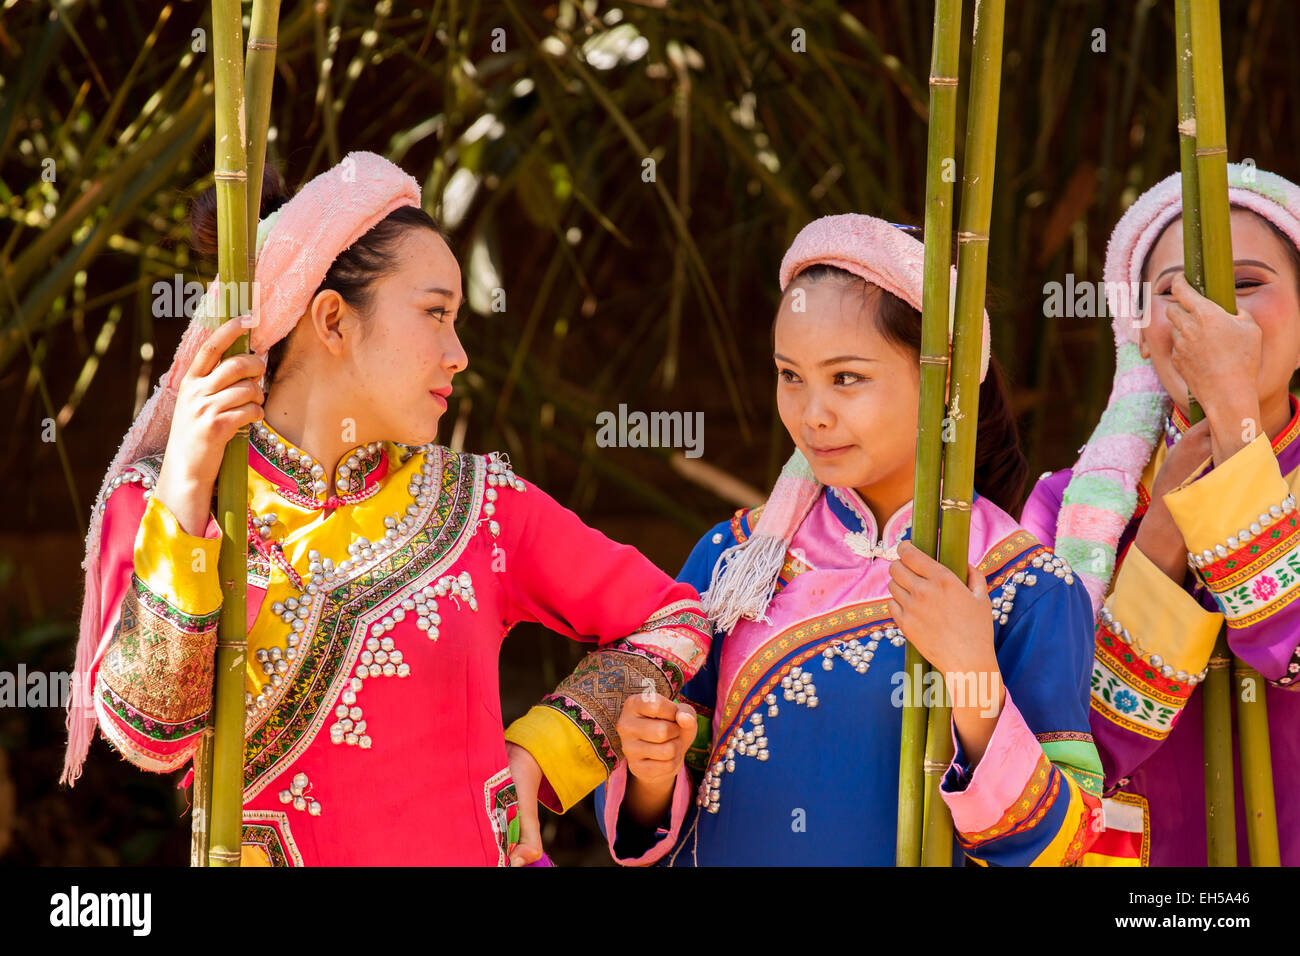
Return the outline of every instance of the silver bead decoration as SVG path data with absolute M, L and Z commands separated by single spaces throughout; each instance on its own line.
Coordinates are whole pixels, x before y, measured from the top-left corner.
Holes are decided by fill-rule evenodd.
M 1141 659 L 1157 670 L 1167 679 L 1176 679 L 1193 686 L 1203 678 L 1206 672 L 1202 671 L 1200 675 L 1190 674 L 1182 670 L 1175 670 L 1172 665 L 1166 664 L 1161 655 L 1144 650 L 1138 641 L 1114 616 L 1109 607 L 1103 605 L 1098 614 L 1098 619 L 1105 628 L 1120 638 Z
M 697 805 L 711 813 L 720 812 L 720 782 L 724 773 L 734 773 L 737 755 L 753 757 L 761 762 L 769 761 L 771 752 L 761 707 L 750 714 L 748 729 L 740 722 L 720 747 L 724 758 L 713 763 L 701 782 L 696 799 Z M 890 626 L 873 629 L 865 646 L 857 638 L 846 642 L 838 638 L 821 651 L 822 669 L 832 670 L 835 658 L 843 658 L 861 674 L 865 674 L 882 638 L 896 644 L 906 643 L 899 628 Z M 811 708 L 817 707 L 820 702 L 811 673 L 800 664 L 790 664 L 778 680 L 784 699 Z M 773 690 L 763 697 L 767 719 L 780 715 L 777 693 Z
M 1269 506 L 1268 512 L 1261 512 L 1256 522 L 1251 522 L 1249 526 L 1238 531 L 1235 536 L 1228 536 L 1224 544 L 1217 544 L 1198 553 L 1188 551 L 1188 562 L 1194 569 L 1203 569 L 1219 560 L 1224 559 L 1262 533 L 1268 527 L 1296 509 L 1296 497 L 1292 492 L 1279 504 Z

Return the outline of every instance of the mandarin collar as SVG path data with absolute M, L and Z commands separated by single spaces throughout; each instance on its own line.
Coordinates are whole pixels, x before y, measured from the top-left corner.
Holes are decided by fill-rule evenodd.
M 323 466 L 304 450 L 296 446 L 264 421 L 253 422 L 249 431 L 250 467 L 274 484 L 281 496 L 308 509 L 331 509 L 365 500 L 379 490 L 389 467 L 389 452 L 385 442 L 372 442 L 355 446 L 339 459 L 332 482 L 326 480 Z
M 876 521 L 872 512 L 854 488 L 827 487 L 826 500 L 831 511 L 848 532 L 866 535 L 873 542 L 879 538 L 879 543 L 886 549 L 896 548 L 899 542 L 910 537 L 913 501 L 909 500 L 885 522 L 883 534 L 877 535 Z
M 1288 423 L 1270 443 L 1275 458 L 1300 435 L 1300 402 L 1295 395 L 1287 395 L 1291 411 L 1291 417 Z M 1175 404 L 1171 403 L 1171 411 L 1166 420 L 1165 429 L 1165 439 L 1166 447 L 1171 447 L 1178 442 L 1191 426 L 1190 420 Z

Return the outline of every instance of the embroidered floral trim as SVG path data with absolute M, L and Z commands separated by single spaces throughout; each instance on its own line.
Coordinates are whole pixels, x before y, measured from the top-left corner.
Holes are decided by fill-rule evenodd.
M 147 610 L 180 633 L 193 636 L 202 635 L 214 629 L 218 624 L 220 617 L 220 609 L 201 615 L 191 614 L 171 604 L 163 596 L 152 591 L 144 580 L 133 572 L 132 577 L 132 592 L 135 596 L 139 610 Z
M 1269 681 L 1278 686 L 1285 687 L 1293 689 L 1300 686 L 1297 682 L 1300 678 L 1300 645 L 1293 652 L 1292 659 L 1288 662 L 1286 670 L 1283 676 L 1275 681 Z
M 1134 686 L 1120 676 L 1099 655 L 1094 661 L 1091 680 L 1092 707 L 1112 723 L 1153 740 L 1163 740 L 1168 734 L 1185 701 L 1174 704 L 1163 702 L 1145 690 Z
M 292 836 L 287 813 L 270 811 L 244 810 L 241 843 L 259 847 L 266 852 L 272 865 L 278 867 L 303 866 L 302 857 Z
M 324 467 L 263 422 L 256 422 L 249 430 L 249 444 L 278 474 L 277 491 L 288 500 L 309 508 L 316 508 L 333 497 L 343 504 L 357 503 L 378 492 L 387 469 L 387 452 L 383 442 L 373 442 L 354 447 L 336 466 L 332 489 L 324 474 Z M 283 484 L 292 484 L 293 490 L 286 488 Z
M 735 512 L 731 520 L 731 530 L 738 544 L 744 542 L 753 532 L 759 521 L 764 505 L 760 505 L 749 509 L 741 509 Z
M 1286 426 L 1270 443 L 1275 458 L 1300 435 L 1300 401 L 1294 396 L 1289 396 L 1291 416 Z M 1175 444 L 1191 426 L 1190 420 L 1175 404 L 1166 420 L 1166 433 Z
M 1216 545 L 1199 553 L 1188 552 L 1188 563 L 1200 573 L 1208 588 L 1220 590 L 1253 576 L 1287 551 L 1294 549 L 1297 536 L 1300 531 L 1300 514 L 1296 514 L 1296 497 L 1291 493 L 1278 505 L 1270 506 L 1269 511 L 1259 515 L 1257 520 L 1227 539 L 1225 544 Z
M 103 680 L 98 682 L 101 690 L 100 698 L 104 706 L 122 722 L 142 735 L 161 742 L 170 742 L 183 739 L 201 731 L 207 724 L 208 710 L 190 719 L 177 723 L 167 722 L 150 716 L 136 709 L 114 692 Z
M 1164 661 L 1161 655 L 1143 649 L 1139 641 L 1114 616 L 1108 607 L 1103 605 L 1098 615 L 1096 638 L 1097 646 L 1123 662 L 1128 670 L 1144 683 L 1173 697 L 1184 699 L 1189 696 L 1194 685 L 1205 678 L 1209 668 L 1204 669 L 1198 674 L 1190 674 L 1182 669 L 1176 670 Z M 1128 647 L 1121 652 L 1118 643 L 1109 638 L 1113 636 Z M 1149 665 L 1150 669 L 1142 668 L 1144 663 Z

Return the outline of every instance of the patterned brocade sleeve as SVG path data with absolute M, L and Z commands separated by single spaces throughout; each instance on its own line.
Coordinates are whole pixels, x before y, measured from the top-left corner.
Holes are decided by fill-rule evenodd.
M 164 504 L 156 496 L 144 499 L 139 489 L 124 485 L 109 497 L 105 514 L 105 533 L 100 568 L 104 596 L 119 595 L 106 609 L 106 633 L 112 633 L 90 676 L 97 719 L 104 734 L 128 761 L 144 769 L 163 772 L 183 766 L 195 751 L 211 705 L 214 650 L 222 600 L 216 567 L 222 534 L 211 516 L 203 537 L 187 534 Z M 128 530 L 139 520 L 133 541 Z
M 1083 586 L 1062 563 L 1060 578 L 1039 569 L 1037 585 L 1016 596 L 1008 627 L 997 635 L 997 657 L 1007 694 L 985 753 L 973 771 L 954 731 L 955 755 L 939 789 L 953 816 L 959 845 L 975 863 L 1000 866 L 1057 866 L 1077 864 L 1100 832 L 1101 763 L 1089 728 L 1088 683 L 1091 660 L 1091 603 Z
M 701 666 L 709 647 L 708 628 L 693 587 L 675 582 L 633 548 L 615 543 L 587 525 L 535 486 L 525 483 L 526 489 L 503 522 L 500 543 L 507 553 L 511 621 L 531 620 L 571 637 L 599 643 L 556 689 L 506 730 L 506 739 L 529 750 L 547 777 L 539 799 L 555 812 L 566 811 L 607 779 L 623 759 L 616 725 L 626 698 L 649 689 L 672 699 Z
M 1164 499 L 1189 548 L 1189 561 L 1227 620 L 1229 648 L 1276 686 L 1294 688 L 1300 680 L 1300 534 L 1300 517 L 1293 488 L 1283 476 L 1266 434 L 1262 434 L 1207 474 L 1167 494 Z

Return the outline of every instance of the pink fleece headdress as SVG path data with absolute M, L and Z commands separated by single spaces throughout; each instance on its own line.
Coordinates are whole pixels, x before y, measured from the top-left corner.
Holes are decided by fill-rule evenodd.
M 397 208 L 421 205 L 418 182 L 388 160 L 371 152 L 351 152 L 337 165 L 309 181 L 295 196 L 259 224 L 255 280 L 260 291 L 252 297 L 251 351 L 263 356 L 295 327 L 336 257 Z M 86 685 L 88 675 L 107 647 L 112 634 L 100 635 L 101 607 L 99 564 L 103 512 L 114 483 L 133 462 L 165 451 L 180 385 L 201 346 L 211 333 L 198 313 L 184 332 L 173 360 L 126 435 L 103 480 L 93 508 L 83 563 L 86 584 L 67 720 L 69 738 L 61 781 L 73 785 L 80 774 L 96 725 L 91 688 Z
M 797 449 L 785 465 L 764 506 L 751 538 L 724 551 L 715 565 L 710 584 L 702 596 L 704 608 L 718 630 L 729 632 L 741 618 L 765 621 L 765 610 L 773 595 L 789 541 L 823 490 L 803 455 Z M 903 300 L 919 312 L 922 308 L 924 243 L 884 220 L 861 214 L 844 214 L 821 217 L 802 228 L 783 258 L 778 278 L 783 293 L 793 279 L 811 266 L 825 264 L 844 269 Z M 990 356 L 989 316 L 984 312 L 980 382 L 987 374 Z M 956 277 L 955 267 L 950 280 L 949 335 L 951 343 Z
M 1162 432 L 1170 401 L 1150 360 L 1141 358 L 1139 343 L 1140 318 L 1135 307 L 1143 263 L 1162 232 L 1182 211 L 1181 177 L 1177 172 L 1150 188 L 1122 215 L 1109 240 L 1103 274 L 1117 350 L 1117 369 L 1108 405 L 1076 464 L 1063 497 L 1054 549 L 1077 571 L 1092 599 L 1094 612 L 1099 611 L 1114 571 L 1118 542 L 1136 509 L 1138 483 Z M 1251 166 L 1228 164 L 1229 204 L 1253 211 L 1271 222 L 1300 250 L 1300 187 L 1277 175 Z

